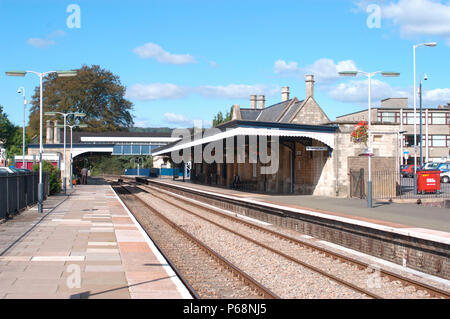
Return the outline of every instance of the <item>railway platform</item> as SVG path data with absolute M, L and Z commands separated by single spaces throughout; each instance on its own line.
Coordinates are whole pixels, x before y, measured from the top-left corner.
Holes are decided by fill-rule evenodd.
M 0 298 L 71 299 L 97 298 L 138 299 L 172 299 L 191 298 L 189 293 L 139 225 L 108 184 L 101 180 L 92 179 L 90 185 L 77 185 L 65 195 L 50 196 L 44 203 L 44 214 L 39 214 L 36 207 L 31 208 L 0 225 Z
M 209 186 L 192 183 L 187 179 L 184 183 L 182 180 L 162 179 L 154 179 L 154 181 L 188 187 L 194 189 L 230 196 L 254 202 L 309 211 L 327 215 L 334 218 L 343 218 L 351 220 L 365 222 L 377 225 L 427 234 L 450 239 L 450 208 L 431 207 L 409 203 L 392 203 L 381 201 L 374 202 L 374 208 L 367 208 L 367 200 L 343 198 L 334 198 L 322 196 L 302 195 L 270 195 L 233 190 L 220 187 Z

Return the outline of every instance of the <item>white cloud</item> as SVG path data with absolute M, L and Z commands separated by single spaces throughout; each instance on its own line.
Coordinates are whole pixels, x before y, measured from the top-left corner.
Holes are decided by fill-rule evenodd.
M 206 98 L 229 99 L 247 99 L 251 94 L 271 96 L 279 92 L 279 87 L 269 87 L 265 85 L 232 84 L 224 86 L 211 86 L 185 87 L 170 83 L 154 83 L 150 84 L 135 84 L 128 88 L 126 94 L 127 98 L 145 101 L 146 100 L 175 99 L 185 98 L 194 92 Z
M 338 84 L 331 88 L 328 93 L 334 100 L 342 102 L 347 102 L 361 104 L 368 103 L 368 80 L 353 80 Z M 376 105 L 381 99 L 393 97 L 409 97 L 409 92 L 402 89 L 393 88 L 387 83 L 376 79 L 372 79 L 371 84 L 371 97 L 373 105 Z
M 394 24 L 399 26 L 401 35 L 406 36 L 422 35 L 433 36 L 441 36 L 450 40 L 450 2 L 445 2 L 429 0 L 400 0 L 396 3 L 391 3 L 388 5 L 382 7 L 382 19 L 390 19 Z
M 54 41 L 49 39 L 39 38 L 29 38 L 27 41 L 28 44 L 36 48 L 46 48 L 50 46 L 54 45 L 57 43 Z
M 343 71 L 353 71 L 357 70 L 355 62 L 351 60 L 347 60 L 336 63 L 331 59 L 323 58 L 316 61 L 312 64 L 307 66 L 303 69 L 305 74 L 314 74 L 316 82 L 328 82 L 338 80 L 339 76 L 338 72 Z
M 208 120 L 207 122 L 206 120 L 192 119 L 182 114 L 170 113 L 166 113 L 162 116 L 164 116 L 164 121 L 172 125 L 176 125 L 178 127 L 193 127 L 195 123 L 198 127 L 200 122 L 201 123 L 201 127 L 208 128 L 212 126 L 212 121 Z
M 61 37 L 65 36 L 66 33 L 62 30 L 58 30 L 49 34 L 44 38 L 30 38 L 26 41 L 29 45 L 34 47 L 37 48 L 46 48 L 56 44 L 56 41 L 53 40 L 54 38 Z
M 278 74 L 290 74 L 300 72 L 300 69 L 297 62 L 289 62 L 287 63 L 286 61 L 279 59 L 274 63 L 274 67 L 273 68 L 275 73 Z
M 217 63 L 214 61 L 210 61 L 209 64 L 209 66 L 214 68 L 217 67 Z
M 424 89 L 423 98 L 423 102 L 428 105 L 431 106 L 436 106 L 440 104 L 446 105 L 446 104 L 450 102 L 450 89 L 448 88 L 439 88 L 437 89 L 429 90 L 425 91 Z
M 166 51 L 160 46 L 154 43 L 149 42 L 141 46 L 134 49 L 133 52 L 137 54 L 140 57 L 144 59 L 156 59 L 159 63 L 176 64 L 187 64 L 196 62 L 193 56 L 186 54 L 173 54 Z
M 146 100 L 169 99 L 175 99 L 182 98 L 187 96 L 189 92 L 188 88 L 169 83 L 154 83 L 152 84 L 136 84 L 127 89 L 127 97 L 138 100 Z
M 275 62 L 274 67 L 274 73 L 279 74 L 286 75 L 303 76 L 307 74 L 314 74 L 316 82 L 321 82 L 323 83 L 335 81 L 339 78 L 338 72 L 343 71 L 350 71 L 357 70 L 355 62 L 351 60 L 346 60 L 335 63 L 334 60 L 326 58 L 322 58 L 317 60 L 312 64 L 304 67 L 299 67 L 297 62 L 290 62 L 288 63 L 283 60 L 279 60 Z
M 206 97 L 213 98 L 217 98 L 238 99 L 247 98 L 252 94 L 271 96 L 280 90 L 277 88 L 270 88 L 265 85 L 255 85 L 235 84 L 231 84 L 226 86 L 203 86 L 199 87 L 196 91 L 200 94 Z

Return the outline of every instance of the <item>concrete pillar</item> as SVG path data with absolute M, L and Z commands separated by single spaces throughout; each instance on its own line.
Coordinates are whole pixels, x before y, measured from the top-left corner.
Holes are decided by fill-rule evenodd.
M 306 75 L 306 98 L 313 97 L 314 97 L 314 75 Z
M 46 123 L 46 144 L 53 144 L 54 135 L 53 134 L 53 129 L 52 122 L 51 120 L 47 120 Z
M 257 96 L 255 95 L 251 95 L 250 98 L 250 105 L 251 109 L 256 109 L 257 101 Z
M 54 131 L 53 142 L 54 144 L 58 144 L 61 143 L 60 130 L 57 126 L 58 126 L 58 120 L 55 120 L 54 123 Z
M 265 96 L 263 95 L 259 95 L 258 99 L 259 103 L 259 109 L 264 109 L 265 105 Z
M 282 102 L 284 102 L 288 100 L 289 100 L 289 95 L 290 95 L 289 91 L 289 87 L 288 86 L 284 86 L 282 89 Z

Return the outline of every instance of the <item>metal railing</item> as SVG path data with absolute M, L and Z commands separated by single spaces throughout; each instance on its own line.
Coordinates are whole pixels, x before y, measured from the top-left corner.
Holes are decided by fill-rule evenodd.
M 373 199 L 407 199 L 446 198 L 450 198 L 450 183 L 446 183 L 440 182 L 440 187 L 436 191 L 423 193 L 416 192 L 415 183 L 416 176 L 403 176 L 401 173 L 393 171 L 374 171 L 372 174 L 372 193 Z M 353 197 L 366 198 L 368 173 L 363 170 L 350 170 L 350 196 Z
M 27 207 L 38 202 L 38 195 L 39 173 L 35 172 L 29 172 L 31 173 L 9 174 L 5 176 L 0 176 L 0 220 L 11 217 L 12 215 L 16 214 Z M 43 174 L 44 186 L 44 199 L 46 199 L 49 194 L 49 174 L 44 172 Z

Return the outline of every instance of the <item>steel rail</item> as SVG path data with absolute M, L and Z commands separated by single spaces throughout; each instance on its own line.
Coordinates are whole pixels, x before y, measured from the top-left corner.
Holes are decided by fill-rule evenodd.
M 180 200 L 198 208 L 206 210 L 214 214 L 220 215 L 226 218 L 245 225 L 251 228 L 262 231 L 299 245 L 305 247 L 312 249 L 331 257 L 342 261 L 342 262 L 354 264 L 361 269 L 366 269 L 372 266 L 371 265 L 356 259 L 334 252 L 322 247 L 320 247 L 280 233 L 254 224 L 246 221 L 204 206 L 179 197 L 174 197 L 171 193 L 166 195 Z M 418 289 L 427 291 L 430 295 L 439 298 L 450 299 L 450 293 L 437 287 L 432 286 L 425 283 L 422 283 L 410 278 L 407 278 L 384 269 L 380 269 L 380 274 L 388 278 L 393 281 L 397 280 L 401 282 L 405 285 L 410 285 Z M 145 185 L 139 183 L 141 187 L 150 188 L 153 186 Z M 165 186 L 170 189 L 170 185 L 163 185 Z M 159 186 L 161 184 L 153 183 Z M 180 196 L 184 195 L 176 194 Z M 196 194 L 200 196 L 202 194 Z
M 219 254 L 214 251 L 205 244 L 184 230 L 175 223 L 170 220 L 154 208 L 137 196 L 124 187 L 121 187 L 126 191 L 135 198 L 149 210 L 160 218 L 174 229 L 180 233 L 191 241 L 203 250 L 209 255 L 215 259 L 223 266 L 233 273 L 239 276 L 246 284 L 250 286 L 259 294 L 266 299 L 280 299 L 280 297 L 265 287 L 243 271 L 234 265 L 225 258 Z
M 163 199 L 156 195 L 150 193 L 150 195 L 158 198 L 173 206 L 212 224 L 233 234 L 253 243 L 254 244 L 272 252 L 290 261 L 300 265 L 317 273 L 340 284 L 345 286 L 353 290 L 368 296 L 375 299 L 382 299 L 382 297 L 376 294 L 364 289 L 344 280 L 343 280 L 316 267 L 306 263 L 296 258 L 286 254 L 282 252 L 267 245 L 261 243 L 251 238 L 237 232 L 229 228 L 219 224 L 204 217 L 184 207 L 174 203 L 168 202 L 167 200 Z

